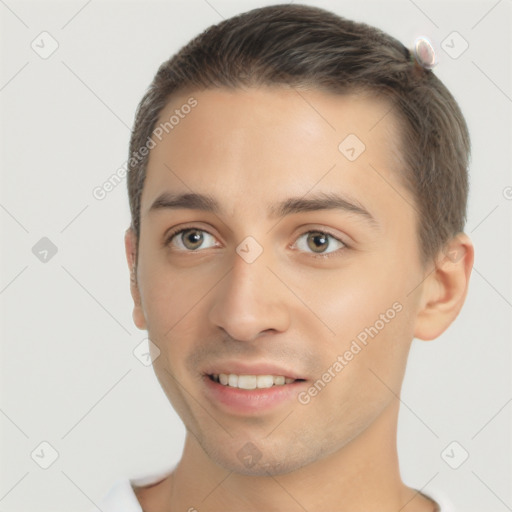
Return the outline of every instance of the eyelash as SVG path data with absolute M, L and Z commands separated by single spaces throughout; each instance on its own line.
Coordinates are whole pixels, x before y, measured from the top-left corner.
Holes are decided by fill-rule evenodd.
M 339 242 L 345 246 L 329 253 L 320 254 L 308 253 L 315 258 L 320 259 L 324 259 L 329 258 L 335 256 L 339 256 L 341 252 L 345 252 L 346 249 L 349 249 L 349 245 L 328 231 L 323 230 L 319 229 L 314 229 L 312 230 L 308 230 L 298 235 L 296 240 L 305 235 L 311 233 L 317 233 L 327 235 L 335 240 Z M 164 244 L 165 247 L 168 247 L 174 237 L 184 232 L 189 231 L 195 230 L 206 233 L 213 237 L 215 236 L 206 230 L 198 227 L 190 226 L 191 227 L 178 228 L 170 232 L 166 238 Z M 197 252 L 199 251 L 186 250 L 180 252 L 188 252 L 190 253 Z

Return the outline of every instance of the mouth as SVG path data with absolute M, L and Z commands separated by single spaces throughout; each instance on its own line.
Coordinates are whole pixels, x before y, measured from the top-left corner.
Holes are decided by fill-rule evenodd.
M 220 373 L 216 374 L 207 374 L 207 376 L 210 380 L 223 386 L 245 390 L 264 389 L 292 384 L 296 382 L 304 382 L 306 379 L 297 379 L 281 375 L 244 375 Z
M 297 403 L 297 396 L 307 384 L 306 379 L 283 375 L 275 375 L 271 373 L 259 374 L 239 373 L 204 373 L 202 381 L 204 385 L 202 389 L 208 403 L 217 408 L 224 414 L 247 417 L 257 416 L 279 410 L 286 406 L 290 406 Z

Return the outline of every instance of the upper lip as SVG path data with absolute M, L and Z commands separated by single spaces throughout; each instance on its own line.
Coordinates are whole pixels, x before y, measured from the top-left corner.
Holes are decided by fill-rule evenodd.
M 260 362 L 262 363 L 251 363 L 253 364 L 232 361 L 234 362 L 224 362 L 210 365 L 204 373 L 208 375 L 219 374 L 254 375 L 265 375 L 282 376 L 294 379 L 305 379 L 305 377 L 292 370 L 270 363 Z

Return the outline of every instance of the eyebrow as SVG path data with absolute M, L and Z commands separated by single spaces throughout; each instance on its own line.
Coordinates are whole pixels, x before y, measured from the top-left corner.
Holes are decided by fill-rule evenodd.
M 358 215 L 372 226 L 377 228 L 378 224 L 374 217 L 365 207 L 355 200 L 333 193 L 320 192 L 322 193 L 310 194 L 308 198 L 302 197 L 289 198 L 268 208 L 268 214 L 270 218 L 282 218 L 288 215 L 306 212 L 325 210 L 340 210 Z M 165 209 L 182 209 L 199 210 L 219 215 L 223 213 L 219 203 L 215 198 L 208 194 L 192 193 L 173 194 L 165 191 L 157 197 L 150 207 L 149 212 Z

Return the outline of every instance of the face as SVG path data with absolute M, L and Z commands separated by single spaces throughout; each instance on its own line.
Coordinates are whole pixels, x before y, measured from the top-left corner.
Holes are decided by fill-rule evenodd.
M 397 123 L 386 102 L 361 95 L 332 95 L 318 91 L 298 91 L 281 88 L 256 88 L 243 91 L 218 89 L 174 97 L 160 117 L 163 123 L 193 97 L 197 104 L 165 133 L 151 150 L 142 198 L 141 226 L 136 273 L 134 318 L 160 352 L 153 367 L 164 391 L 196 442 L 211 460 L 229 470 L 246 474 L 278 474 L 293 471 L 336 452 L 373 425 L 395 398 L 388 388 L 399 391 L 416 320 L 423 275 L 418 243 L 414 201 L 401 182 Z

